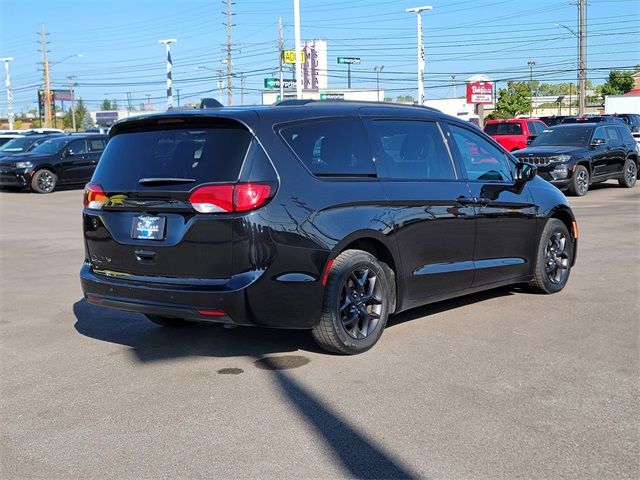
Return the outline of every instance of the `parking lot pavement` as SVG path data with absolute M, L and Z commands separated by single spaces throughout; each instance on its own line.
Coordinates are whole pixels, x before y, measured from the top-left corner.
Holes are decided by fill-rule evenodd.
M 83 301 L 77 274 L 84 256 L 81 235 L 81 191 L 63 191 L 47 195 L 0 193 L 1 287 L 0 475 L 4 478 L 339 478 L 638 478 L 640 474 L 638 407 L 640 288 L 640 188 L 622 189 L 612 183 L 594 187 L 585 197 L 571 199 L 581 230 L 578 261 L 567 288 L 558 295 L 542 296 L 503 289 L 428 306 L 393 317 L 379 344 L 371 352 L 351 358 L 320 353 L 306 332 L 200 326 L 169 332 L 146 321 L 142 316 L 92 307 Z

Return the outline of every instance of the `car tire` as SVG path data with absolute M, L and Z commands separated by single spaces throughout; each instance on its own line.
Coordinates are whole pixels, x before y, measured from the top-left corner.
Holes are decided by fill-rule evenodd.
M 536 292 L 548 294 L 556 293 L 563 289 L 569 279 L 573 258 L 574 242 L 567 228 L 563 222 L 552 217 L 547 221 L 539 242 L 533 280 L 529 283 L 529 287 Z
M 156 324 L 164 327 L 175 328 L 182 328 L 192 326 L 195 322 L 178 318 L 162 316 L 158 315 L 145 314 L 145 317 L 150 321 Z
M 31 188 L 34 192 L 41 193 L 50 193 L 54 191 L 57 183 L 57 177 L 54 173 L 47 169 L 39 169 L 33 176 L 31 180 Z
M 637 165 L 633 159 L 627 158 L 624 164 L 622 175 L 618 182 L 621 187 L 629 188 L 633 187 L 636 183 L 637 179 L 638 171 Z
M 389 268 L 369 253 L 361 250 L 346 250 L 336 257 L 329 272 L 324 294 L 322 314 L 319 322 L 312 330 L 313 337 L 320 347 L 330 352 L 344 354 L 357 354 L 369 350 L 379 339 L 386 325 L 389 310 L 391 286 L 389 276 L 385 273 Z
M 590 181 L 590 177 L 589 172 L 586 167 L 582 165 L 578 165 L 575 170 L 570 184 L 569 189 L 570 193 L 576 196 L 584 196 L 587 192 L 589 188 Z

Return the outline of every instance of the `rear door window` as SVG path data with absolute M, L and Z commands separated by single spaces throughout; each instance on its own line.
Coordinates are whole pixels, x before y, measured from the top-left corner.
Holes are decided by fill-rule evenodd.
M 609 144 L 610 143 L 618 145 L 622 143 L 622 139 L 619 134 L 617 128 L 613 126 L 607 126 L 606 128 L 607 136 L 609 140 Z
M 279 133 L 286 143 L 310 172 L 319 177 L 343 177 L 348 176 L 375 177 L 376 173 L 371 150 L 362 124 L 359 119 L 346 119 L 342 118 L 303 122 L 287 125 L 280 128 Z
M 139 179 L 144 178 L 158 178 L 189 179 L 194 181 L 171 188 L 186 190 L 193 188 L 196 184 L 215 182 L 231 182 L 237 180 L 252 137 L 250 132 L 240 127 L 225 127 L 192 128 L 139 131 L 116 134 L 108 143 L 94 174 L 93 181 L 102 185 L 105 190 L 140 190 Z
M 96 151 L 100 151 L 104 150 L 106 143 L 104 139 L 97 139 L 93 138 L 95 139 L 90 139 L 88 140 L 89 144 L 89 151 L 95 152 Z
M 69 145 L 68 144 L 67 151 L 68 151 L 75 155 L 87 153 L 87 150 L 86 141 L 83 139 L 79 140 L 72 141 Z
M 451 157 L 444 143 L 442 132 L 436 122 L 412 120 L 375 120 L 368 123 L 372 132 L 374 149 L 381 177 L 397 180 L 453 180 L 457 178 L 456 171 Z

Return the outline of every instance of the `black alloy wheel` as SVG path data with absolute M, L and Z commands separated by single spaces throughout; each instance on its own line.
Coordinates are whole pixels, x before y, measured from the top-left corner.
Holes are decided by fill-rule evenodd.
M 533 280 L 529 283 L 531 288 L 542 293 L 555 293 L 563 289 L 569 278 L 573 259 L 574 241 L 564 223 L 558 219 L 550 218 L 546 224 L 540 239 Z
M 354 339 L 364 339 L 372 332 L 374 332 L 380 320 L 383 299 L 379 279 L 375 272 L 368 268 L 361 267 L 354 270 L 347 278 L 343 284 L 339 305 L 342 324 L 346 332 Z
M 329 272 L 328 279 L 325 289 L 322 314 L 318 323 L 312 330 L 312 335 L 320 347 L 331 352 L 346 354 L 358 354 L 370 349 L 379 339 L 386 325 L 390 304 L 389 300 L 392 289 L 393 275 L 391 269 L 368 252 L 357 250 L 346 250 L 336 257 Z
M 577 196 L 584 196 L 587 192 L 589 188 L 590 180 L 590 176 L 588 171 L 586 167 L 582 165 L 578 165 L 575 170 L 569 189 L 571 193 Z
M 627 188 L 630 188 L 634 186 L 637 180 L 638 171 L 636 163 L 633 159 L 628 158 L 625 162 L 623 169 L 622 177 L 618 181 L 620 186 Z
M 31 183 L 32 190 L 38 193 L 50 193 L 54 191 L 57 181 L 57 177 L 54 173 L 47 169 L 41 169 L 36 172 L 32 178 Z

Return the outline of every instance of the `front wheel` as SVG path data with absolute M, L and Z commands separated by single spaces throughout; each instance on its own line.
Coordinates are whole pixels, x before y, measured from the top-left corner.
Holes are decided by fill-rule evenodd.
M 389 279 L 385 273 L 385 266 L 369 253 L 361 250 L 348 250 L 343 252 L 335 259 L 330 270 L 324 296 L 322 313 L 319 323 L 312 329 L 312 334 L 318 345 L 327 351 L 344 354 L 357 354 L 368 350 L 376 343 L 382 334 L 387 321 L 391 288 Z
M 47 169 L 41 169 L 36 172 L 33 176 L 31 180 L 31 186 L 32 190 L 38 193 L 49 193 L 53 192 L 56 186 L 57 181 L 57 177 L 54 173 Z
M 618 181 L 620 186 L 627 188 L 631 188 L 635 185 L 637 178 L 637 174 L 638 172 L 636 162 L 632 159 L 626 159 L 624 164 L 622 176 Z
M 569 278 L 573 257 L 574 243 L 567 228 L 562 221 L 554 218 L 548 220 L 543 231 L 538 248 L 534 277 L 529 286 L 536 291 L 549 294 L 558 292 L 563 289 Z
M 573 176 L 572 180 L 569 186 L 569 190 L 573 195 L 580 196 L 584 196 L 587 192 L 589 187 L 590 181 L 590 176 L 588 171 L 586 167 L 582 165 L 578 165 L 575 170 Z

